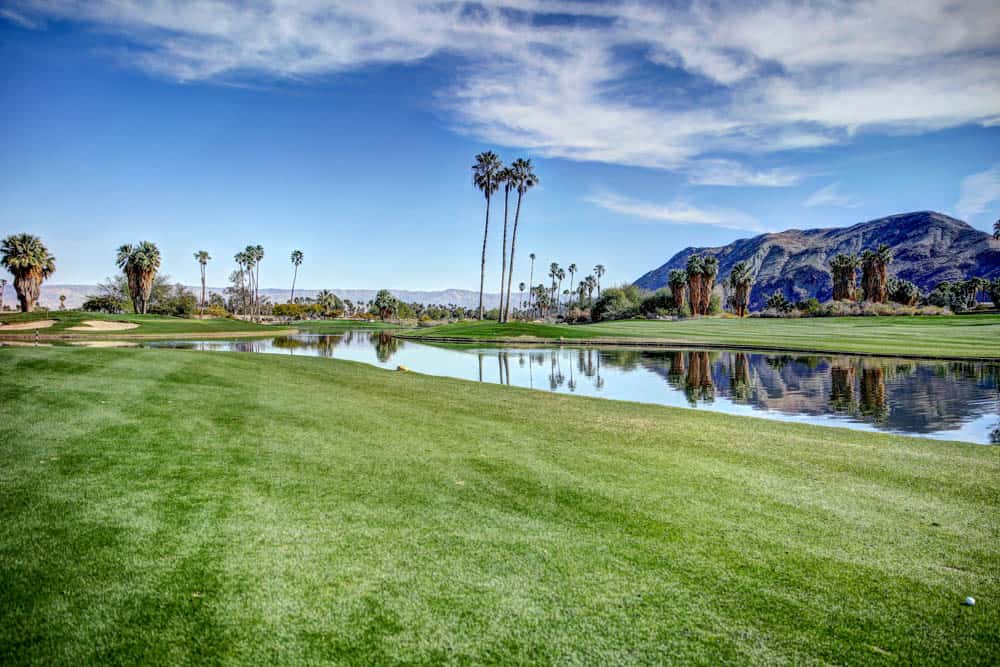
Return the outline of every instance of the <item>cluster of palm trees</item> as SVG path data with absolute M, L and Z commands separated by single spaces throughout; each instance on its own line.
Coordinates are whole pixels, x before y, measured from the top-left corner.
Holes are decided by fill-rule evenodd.
M 875 303 L 883 303 L 887 302 L 890 285 L 886 269 L 893 259 L 892 248 L 886 244 L 881 244 L 875 249 L 866 249 L 859 255 L 840 253 L 830 260 L 833 280 L 833 300 L 838 301 L 857 301 L 857 271 L 860 266 L 862 272 L 861 282 L 864 300 Z
M 23 233 L 7 236 L 0 245 L 0 264 L 14 276 L 14 287 L 22 312 L 31 312 L 38 300 L 42 282 L 50 277 L 55 271 L 55 257 L 51 254 L 38 236 Z M 0 296 L 0 306 L 2 306 L 2 296 Z
M 126 276 L 129 293 L 135 313 L 146 315 L 154 281 L 161 264 L 161 257 L 159 249 L 154 243 L 147 241 L 142 241 L 135 244 L 126 244 L 118 247 L 116 263 Z
M 692 315 L 707 315 L 710 308 L 711 298 L 719 268 L 718 259 L 712 255 L 702 256 L 698 254 L 692 254 L 688 259 L 684 274 L 686 281 L 688 296 L 687 302 Z M 669 284 L 672 278 L 667 278 Z M 675 283 L 679 277 L 673 279 Z M 679 291 L 683 292 L 683 287 Z
M 505 167 L 497 154 L 492 151 L 486 151 L 477 155 L 472 166 L 474 186 L 484 195 L 486 206 L 484 232 L 481 260 L 481 280 L 479 294 L 479 320 L 484 318 L 483 296 L 485 280 L 486 255 L 489 227 L 491 197 L 502 187 L 504 192 L 504 220 L 502 242 L 501 299 L 498 320 L 505 323 L 509 318 L 513 271 L 515 256 L 517 234 L 523 198 L 527 191 L 539 183 L 538 175 L 534 174 L 530 159 L 517 159 L 509 167 Z M 509 203 L 511 191 L 515 191 L 517 196 L 508 262 L 507 241 Z

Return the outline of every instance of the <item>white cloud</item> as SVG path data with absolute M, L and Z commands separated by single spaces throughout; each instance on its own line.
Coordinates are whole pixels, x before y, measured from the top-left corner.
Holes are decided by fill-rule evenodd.
M 833 183 L 822 188 L 810 194 L 802 204 L 807 207 L 830 207 L 855 208 L 863 204 L 860 200 L 852 195 L 842 192 L 839 183 Z
M 752 170 L 739 163 L 730 160 L 712 159 L 695 161 L 688 170 L 688 182 L 697 185 L 732 186 L 787 187 L 797 184 L 801 179 L 800 175 L 788 169 Z
M 961 182 L 959 200 L 956 205 L 956 212 L 960 218 L 967 220 L 985 212 L 990 204 L 994 202 L 1000 202 L 1000 163 L 991 168 L 968 176 Z
M 755 218 L 741 212 L 728 210 L 711 210 L 699 208 L 684 202 L 677 201 L 665 204 L 637 200 L 611 193 L 601 193 L 588 196 L 587 201 L 600 207 L 620 214 L 654 221 L 685 225 L 692 224 L 708 225 L 731 229 L 755 231 L 766 231 Z
M 0 9 L 0 18 L 14 23 L 26 29 L 37 29 L 41 27 L 41 23 L 30 19 L 17 12 L 6 8 Z
M 693 183 L 777 186 L 793 183 L 795 176 L 784 170 L 758 172 L 730 164 L 712 166 L 709 155 L 751 155 L 839 144 L 864 131 L 919 132 L 973 122 L 995 125 L 1000 117 L 1000 28 L 994 0 L 882 0 L 803 3 L 790 0 L 764 0 L 754 3 L 695 0 L 682 6 L 626 0 L 590 3 L 513 0 L 475 4 L 431 0 L 366 2 L 309 0 L 209 1 L 196 3 L 143 0 L 10 0 L 10 11 L 27 20 L 55 18 L 85 21 L 129 39 L 128 63 L 179 81 L 206 80 L 226 81 L 260 75 L 295 80 L 377 64 L 418 62 L 437 53 L 459 56 L 452 86 L 437 95 L 457 129 L 487 141 L 529 149 L 538 155 L 688 171 Z

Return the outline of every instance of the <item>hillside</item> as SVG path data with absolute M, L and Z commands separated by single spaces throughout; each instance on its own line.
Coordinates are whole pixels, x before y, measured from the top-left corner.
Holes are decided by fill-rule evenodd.
M 719 280 L 724 279 L 736 263 L 748 260 L 757 276 L 751 295 L 751 309 L 761 308 L 768 294 L 781 290 L 792 301 L 812 297 L 825 301 L 832 297 L 832 282 L 828 261 L 838 253 L 859 253 L 864 249 L 886 243 L 893 247 L 895 258 L 889 269 L 889 275 L 914 282 L 924 291 L 928 291 L 941 281 L 952 281 L 977 276 L 992 278 L 1000 275 L 1000 242 L 993 241 L 989 234 L 975 229 L 964 222 L 936 212 L 924 211 L 895 215 L 842 228 L 795 230 L 760 235 L 715 248 L 685 248 L 660 267 L 647 273 L 634 282 L 642 288 L 654 290 L 666 286 L 670 270 L 684 267 L 690 254 L 697 253 L 717 256 L 720 265 Z

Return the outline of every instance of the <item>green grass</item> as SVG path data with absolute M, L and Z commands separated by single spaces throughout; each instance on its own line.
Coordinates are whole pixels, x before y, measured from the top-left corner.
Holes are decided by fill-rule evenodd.
M 243 335 L 257 333 L 263 335 L 274 334 L 278 327 L 225 318 L 201 319 L 191 319 L 165 316 L 128 314 L 112 315 L 79 311 L 51 311 L 47 312 L 22 313 L 0 316 L 0 322 L 5 324 L 51 320 L 58 320 L 52 326 L 37 330 L 42 336 L 65 335 L 93 335 L 103 337 L 113 336 L 198 335 L 236 334 Z M 81 325 L 85 320 L 98 320 L 137 323 L 140 327 L 121 331 L 73 331 L 68 329 Z M 0 326 L 0 335 L 11 336 L 16 335 L 34 337 L 34 329 L 4 331 Z
M 498 340 L 553 339 L 579 340 L 594 339 L 628 339 L 658 343 L 675 343 L 748 346 L 792 350 L 946 357 L 1000 358 L 1000 315 L 971 316 L 861 317 L 845 318 L 769 319 L 702 318 L 672 321 L 631 320 L 581 325 L 555 325 L 528 323 L 462 322 L 408 332 L 407 336 Z
M 382 370 L 348 362 L 307 358 L 141 349 L 28 348 L 0 348 L 0 663 L 395 663 L 584 663 L 995 664 L 1000 638 L 1000 448 L 936 442 L 553 394 Z M 978 598 L 976 607 L 959 606 L 967 594 Z
M 324 334 L 338 334 L 350 330 L 384 331 L 402 329 L 401 325 L 391 322 L 339 319 L 335 320 L 312 320 L 291 322 L 287 326 L 307 333 Z

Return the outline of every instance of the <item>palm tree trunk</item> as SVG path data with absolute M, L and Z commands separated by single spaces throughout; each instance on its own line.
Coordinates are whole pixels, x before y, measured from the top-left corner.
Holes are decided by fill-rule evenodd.
M 289 303 L 294 303 L 294 294 L 295 286 L 297 278 L 297 272 L 298 266 L 295 266 L 293 277 L 293 281 L 291 291 L 290 299 Z
M 528 289 L 528 305 L 530 309 L 533 295 L 533 271 L 534 259 L 531 259 L 529 278 Z M 517 214 L 515 220 L 515 231 L 517 226 Z
M 507 269 L 507 239 L 508 217 L 509 191 L 509 187 L 505 186 L 504 219 L 502 242 L 502 265 L 500 289 L 500 303 L 498 313 L 498 323 L 504 322 L 505 302 L 505 288 Z M 511 265 L 511 275 L 512 273 L 513 265 Z
M 486 213 L 484 229 L 484 236 L 482 248 L 481 263 L 481 280 L 479 294 L 479 306 L 478 308 L 480 321 L 484 319 L 483 296 L 485 276 L 485 265 L 490 209 L 490 199 L 488 195 L 486 197 Z
M 206 303 L 206 268 L 203 263 L 201 266 L 202 300 L 201 298 L 201 314 L 204 315 L 204 311 Z
M 517 228 L 518 230 L 519 215 L 523 193 L 519 191 L 516 208 L 514 225 L 512 232 L 510 258 L 510 271 L 508 275 L 507 290 L 507 298 L 506 307 L 503 314 L 503 322 L 507 322 L 509 318 L 510 299 L 512 291 L 512 281 L 515 255 Z M 533 260 L 532 262 L 532 273 L 533 271 Z M 529 281 L 529 291 L 531 286 Z

